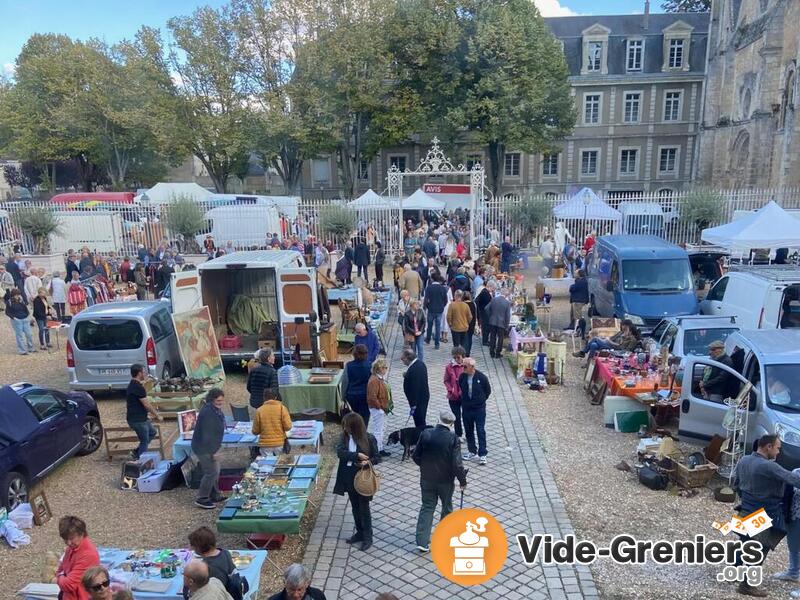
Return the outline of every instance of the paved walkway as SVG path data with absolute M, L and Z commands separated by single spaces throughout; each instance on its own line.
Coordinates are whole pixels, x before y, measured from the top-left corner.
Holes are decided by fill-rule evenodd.
M 324 590 L 329 600 L 373 600 L 378 592 L 393 592 L 402 600 L 417 598 L 470 598 L 518 600 L 597 598 L 597 591 L 588 567 L 526 567 L 512 536 L 518 533 L 548 533 L 562 537 L 573 530 L 533 425 L 522 403 L 521 392 L 506 361 L 491 359 L 478 342 L 472 349 L 479 368 L 488 375 L 493 389 L 487 408 L 487 438 L 489 465 L 482 467 L 470 462 L 464 506 L 485 509 L 500 521 L 510 539 L 508 556 L 501 573 L 484 585 L 464 587 L 450 582 L 439 574 L 429 555 L 419 555 L 415 549 L 415 527 L 420 501 L 418 467 L 410 460 L 401 463 L 399 447 L 386 447 L 393 454 L 379 466 L 382 488 L 372 502 L 374 545 L 367 553 L 352 548 L 343 541 L 353 532 L 353 519 L 346 497 L 332 495 L 334 476 L 331 480 L 304 557 L 304 564 L 313 571 L 312 585 Z M 388 418 L 387 433 L 404 426 L 407 416 L 407 406 L 402 390 L 403 366 L 399 359 L 403 341 L 395 321 L 388 332 L 389 381 L 394 392 L 395 414 Z M 447 342 L 438 351 L 426 345 L 424 360 L 428 368 L 432 399 L 427 414 L 428 423 L 436 423 L 440 409 L 447 406 L 442 377 L 453 344 Z M 454 508 L 458 508 L 459 491 L 455 489 Z

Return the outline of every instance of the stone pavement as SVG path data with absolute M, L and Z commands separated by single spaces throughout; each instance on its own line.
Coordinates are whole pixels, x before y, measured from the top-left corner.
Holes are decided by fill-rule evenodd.
M 323 589 L 328 600 L 373 600 L 378 592 L 393 592 L 402 600 L 416 598 L 472 598 L 518 600 L 598 598 L 598 594 L 589 568 L 584 566 L 548 567 L 524 565 L 513 536 L 519 533 L 549 533 L 559 537 L 574 532 L 535 430 L 521 399 L 521 392 L 506 361 L 492 359 L 477 337 L 472 352 L 479 370 L 487 374 L 492 385 L 492 394 L 487 405 L 487 425 L 488 466 L 479 466 L 476 462 L 464 463 L 469 470 L 464 506 L 484 509 L 500 521 L 509 539 L 509 552 L 504 566 L 496 577 L 481 586 L 463 587 L 450 582 L 439 574 L 429 555 L 420 555 L 415 548 L 415 525 L 420 504 L 419 471 L 411 459 L 401 462 L 402 448 L 386 447 L 393 454 L 377 467 L 381 475 L 381 489 L 371 503 L 375 544 L 366 553 L 347 545 L 343 540 L 354 531 L 352 514 L 346 497 L 332 495 L 335 469 L 304 556 L 304 563 L 313 573 L 312 586 Z M 388 333 L 389 382 L 392 387 L 395 411 L 387 420 L 386 434 L 406 425 L 408 409 L 402 390 L 403 366 L 399 359 L 403 340 L 395 320 L 391 322 Z M 424 361 L 428 368 L 431 397 L 427 418 L 429 424 L 437 423 L 439 410 L 447 405 L 442 377 L 452 348 L 451 342 L 434 351 L 432 344 L 425 346 Z M 459 492 L 456 486 L 453 509 L 458 509 Z M 434 528 L 439 519 L 438 510 L 434 520 Z

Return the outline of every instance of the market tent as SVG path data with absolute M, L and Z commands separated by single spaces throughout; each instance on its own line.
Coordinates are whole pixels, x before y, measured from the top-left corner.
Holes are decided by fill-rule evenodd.
M 554 207 L 553 213 L 556 218 L 564 220 L 570 219 L 591 220 L 607 220 L 618 222 L 621 220 L 621 213 L 607 204 L 589 188 L 584 187 L 567 201 Z
M 419 189 L 410 196 L 402 200 L 402 206 L 403 210 L 430 210 L 434 211 L 444 209 L 446 203 L 443 201 L 435 199 L 421 189 Z
M 756 248 L 800 247 L 800 229 L 796 218 L 782 208 L 775 201 L 770 201 L 766 206 L 744 217 L 730 223 L 716 227 L 704 229 L 701 234 L 702 241 L 734 250 L 745 251 Z
M 397 204 L 396 200 L 390 200 L 379 195 L 370 188 L 362 195 L 347 204 L 352 208 L 384 208 L 389 207 L 396 208 Z
M 137 200 L 147 205 L 158 205 L 167 204 L 179 197 L 187 197 L 199 203 L 211 199 L 212 192 L 195 183 L 169 183 L 161 182 L 137 196 Z

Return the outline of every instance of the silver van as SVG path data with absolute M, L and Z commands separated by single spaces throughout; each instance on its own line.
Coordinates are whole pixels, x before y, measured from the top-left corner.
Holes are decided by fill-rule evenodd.
M 778 434 L 783 442 L 777 462 L 790 469 L 800 467 L 800 330 L 768 330 L 760 329 L 734 332 L 725 338 L 725 352 L 734 366 L 730 368 L 707 357 L 687 356 L 684 360 L 684 369 L 679 430 L 681 436 L 708 441 L 713 435 L 728 436 L 722 423 L 729 407 L 704 394 L 699 384 L 705 376 L 707 368 L 721 370 L 727 378 L 725 385 L 728 395 L 735 397 L 742 386 L 749 382 L 752 386 L 748 403 L 746 449 L 750 451 L 752 442 L 764 434 Z
M 130 381 L 130 366 L 135 363 L 145 364 L 150 375 L 157 378 L 165 378 L 183 372 L 184 368 L 178 347 L 177 338 L 167 303 L 155 301 L 135 301 L 104 303 L 91 306 L 73 317 L 69 330 L 67 345 L 67 368 L 69 375 L 69 387 L 73 390 L 94 390 L 125 389 Z

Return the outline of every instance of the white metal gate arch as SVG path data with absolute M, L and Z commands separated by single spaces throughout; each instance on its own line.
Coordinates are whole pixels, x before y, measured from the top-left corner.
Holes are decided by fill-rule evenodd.
M 388 193 L 390 200 L 394 199 L 398 200 L 400 241 L 401 249 L 404 241 L 403 228 L 403 202 L 404 190 L 403 185 L 405 177 L 441 176 L 467 178 L 470 186 L 469 230 L 470 234 L 469 243 L 470 253 L 474 254 L 475 224 L 476 213 L 482 196 L 485 180 L 485 172 L 481 163 L 477 162 L 469 170 L 462 164 L 454 165 L 439 146 L 439 139 L 435 136 L 431 141 L 431 146 L 424 158 L 420 160 L 416 170 L 399 170 L 396 165 L 392 165 L 387 172 L 388 188 Z

